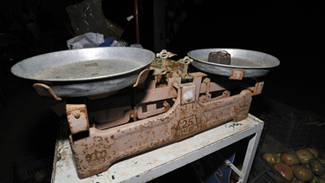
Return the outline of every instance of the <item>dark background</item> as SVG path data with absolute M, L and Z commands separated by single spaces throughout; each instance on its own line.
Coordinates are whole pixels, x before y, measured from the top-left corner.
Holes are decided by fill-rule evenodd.
M 322 86 L 324 82 L 323 65 L 323 48 L 325 27 L 323 19 L 324 13 L 321 4 L 280 2 L 282 3 L 237 3 L 232 3 L 201 0 L 191 0 L 183 1 L 179 0 L 177 1 L 167 1 L 166 16 L 166 35 L 161 36 L 167 43 L 167 49 L 179 55 L 179 58 L 183 58 L 190 50 L 205 48 L 239 48 L 260 51 L 270 54 L 278 58 L 281 63 L 279 67 L 273 70 L 265 79 L 265 86 L 263 91 L 263 95 L 276 99 L 286 104 L 297 108 L 301 110 L 311 110 L 323 116 L 323 107 L 324 95 L 322 91 Z M 152 2 L 144 1 L 140 1 L 141 6 L 140 10 L 140 42 L 144 48 L 154 50 L 153 45 L 152 33 L 153 29 L 152 6 Z M 119 13 L 112 11 L 108 18 L 114 19 Z M 130 30 L 131 34 L 135 35 L 134 28 L 131 22 Z M 174 13 L 173 17 L 168 16 L 170 12 Z M 130 14 L 133 9 L 129 9 Z M 181 16 L 186 14 L 185 18 Z
M 291 3 L 287 2 L 275 3 L 271 2 L 263 3 L 231 3 L 202 0 L 166 0 L 165 22 L 154 22 L 153 1 L 138 0 L 139 14 L 140 42 L 144 48 L 158 52 L 154 47 L 153 23 L 166 25 L 165 33 L 159 36 L 166 45 L 162 46 L 170 51 L 178 54 L 179 58 L 184 57 L 188 51 L 203 48 L 239 48 L 260 51 L 273 55 L 280 60 L 281 65 L 265 78 L 264 94 L 296 107 L 302 110 L 312 110 L 322 115 L 322 103 L 324 96 L 321 88 L 323 83 L 323 56 L 324 30 L 323 11 L 321 3 Z M 74 36 L 70 25 L 70 21 L 65 8 L 82 1 L 80 0 L 54 1 L 26 0 L 17 0 L 13 1 L 1 1 L 2 13 L 1 30 L 21 16 L 24 7 L 41 17 L 42 22 L 51 22 L 52 44 L 51 50 L 42 50 L 33 54 L 39 54 L 45 52 L 66 49 L 66 41 Z M 134 14 L 134 0 L 128 0 L 114 1 L 102 0 L 102 10 L 105 17 L 125 28 L 121 38 L 131 44 L 136 42 L 135 33 L 135 22 L 133 18 L 129 23 L 125 18 Z M 43 7 L 43 14 L 40 14 L 39 7 Z

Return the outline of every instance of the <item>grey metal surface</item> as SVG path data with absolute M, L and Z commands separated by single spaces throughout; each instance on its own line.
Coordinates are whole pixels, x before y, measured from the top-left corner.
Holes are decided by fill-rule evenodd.
M 232 70 L 244 70 L 244 77 L 258 77 L 266 75 L 271 69 L 279 65 L 280 61 L 275 57 L 271 55 L 261 52 L 242 49 L 220 48 L 212 48 L 210 49 L 200 49 L 191 51 L 186 54 L 194 60 L 192 64 L 195 67 L 201 70 L 209 73 L 214 74 L 225 76 L 231 76 Z M 208 62 L 208 57 L 211 52 L 217 52 L 224 50 L 231 54 L 231 63 L 230 65 L 214 63 L 212 62 Z
M 11 72 L 15 75 L 22 78 L 32 80 L 39 83 L 44 83 L 50 86 L 56 95 L 62 97 L 72 97 L 96 95 L 115 91 L 129 86 L 135 83 L 139 73 L 144 69 L 149 67 L 151 62 L 155 59 L 155 54 L 149 50 L 129 47 L 105 47 L 103 48 L 92 48 L 73 50 L 69 50 L 61 51 L 40 55 L 26 59 L 16 64 L 11 68 Z

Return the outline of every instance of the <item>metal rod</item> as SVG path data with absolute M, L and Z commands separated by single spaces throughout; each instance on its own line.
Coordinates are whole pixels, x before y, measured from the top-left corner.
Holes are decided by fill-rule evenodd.
M 135 12 L 136 29 L 136 40 L 137 44 L 140 44 L 139 30 L 139 26 L 138 11 L 138 1 L 136 0 L 134 0 Z
M 238 177 L 244 177 L 244 174 L 231 162 L 223 156 L 218 152 L 215 153 L 224 161 L 224 162 L 226 166 L 228 166 L 240 176 Z
M 245 157 L 243 164 L 242 170 L 241 172 L 246 176 L 238 178 L 240 181 L 247 182 L 249 176 L 248 175 L 251 169 L 257 148 L 259 140 L 261 135 L 261 131 L 263 128 L 264 124 L 263 124 L 260 131 L 257 131 L 255 134 L 249 141 L 246 152 Z

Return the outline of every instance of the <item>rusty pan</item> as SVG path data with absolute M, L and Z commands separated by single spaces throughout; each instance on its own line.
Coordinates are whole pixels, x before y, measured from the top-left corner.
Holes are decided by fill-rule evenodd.
M 26 59 L 16 64 L 11 68 L 11 72 L 15 75 L 22 78 L 30 80 L 36 83 L 43 83 L 51 87 L 51 88 L 56 95 L 60 97 L 72 97 L 89 96 L 107 93 L 119 90 L 135 84 L 140 72 L 149 67 L 151 62 L 155 59 L 155 54 L 149 50 L 129 47 L 101 47 L 99 48 L 92 48 L 72 50 L 68 50 L 49 53 L 36 56 Z
M 241 71 L 244 78 L 255 77 L 259 77 L 268 74 L 270 70 L 280 64 L 279 60 L 275 57 L 271 55 L 261 52 L 242 49 L 215 48 L 209 49 L 201 49 L 190 51 L 187 55 L 193 59 L 192 65 L 197 68 L 201 70 L 209 73 L 214 74 L 225 76 L 231 76 L 234 71 Z M 223 64 L 211 62 L 208 62 L 208 58 L 209 54 L 214 52 L 218 52 L 220 51 L 225 51 L 230 54 L 231 58 L 230 64 Z

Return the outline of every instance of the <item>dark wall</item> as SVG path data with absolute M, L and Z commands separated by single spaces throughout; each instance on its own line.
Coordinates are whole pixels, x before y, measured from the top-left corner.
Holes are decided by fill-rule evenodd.
M 57 24 L 66 22 L 68 17 L 65 8 L 71 5 L 81 2 L 83 0 L 45 0 L 47 1 L 41 0 L 4 0 L 0 1 L 0 11 L 3 16 L 2 18 L 9 19 L 7 20 L 14 21 L 16 17 L 20 18 L 22 15 L 25 8 L 29 11 L 34 12 L 32 13 L 37 14 L 39 13 L 39 9 L 40 7 L 44 9 L 49 13 L 53 15 L 54 19 L 51 23 L 53 24 Z
M 325 99 L 321 88 L 324 83 L 323 58 L 325 24 L 323 20 L 324 14 L 321 4 L 295 3 L 260 3 L 256 4 L 250 3 L 217 3 L 205 0 L 200 6 L 193 3 L 188 3 L 183 9 L 188 11 L 188 15 L 168 47 L 172 51 L 185 55 L 190 50 L 202 48 L 240 48 L 261 51 L 275 56 L 280 60 L 281 65 L 265 78 L 264 94 L 277 99 L 283 102 L 303 110 L 313 110 L 322 115 L 322 104 Z
M 321 112 L 324 96 L 321 88 L 324 82 L 323 66 L 323 50 L 325 26 L 323 21 L 324 13 L 321 3 L 291 3 L 287 2 L 275 3 L 249 3 L 219 2 L 204 0 L 171 0 L 166 3 L 166 28 L 166 35 L 160 36 L 167 41 L 167 49 L 178 54 L 180 57 L 184 57 L 188 51 L 201 48 L 238 48 L 256 50 L 276 56 L 282 64 L 266 77 L 266 82 L 263 93 L 291 105 L 296 106 L 301 109 L 313 109 Z M 75 0 L 61 1 L 53 0 L 9 0 L 1 2 L 0 7 L 1 13 L 5 15 L 4 18 L 11 19 L 19 14 L 24 4 L 32 10 L 36 8 L 36 5 L 40 5 L 53 14 L 55 22 L 69 22 L 64 8 L 81 1 Z M 135 25 L 134 18 L 131 22 L 126 21 L 126 17 L 134 13 L 134 0 L 109 1 L 103 0 L 103 14 L 109 19 L 121 25 L 125 30 L 122 38 L 131 43 L 135 43 Z M 140 42 L 145 48 L 153 50 L 153 1 L 138 0 L 139 4 Z

